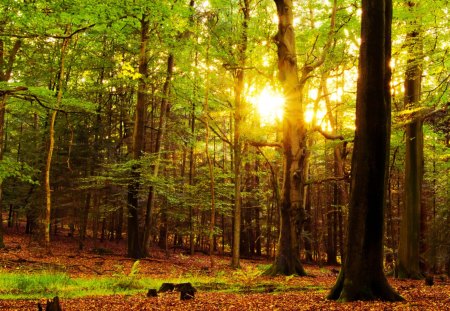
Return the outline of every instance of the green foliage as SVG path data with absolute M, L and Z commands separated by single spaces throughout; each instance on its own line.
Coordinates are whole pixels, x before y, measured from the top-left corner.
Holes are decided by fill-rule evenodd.
M 45 274 L 2 274 L 0 281 L 0 297 L 3 296 L 13 295 L 16 297 L 52 297 L 55 295 L 60 295 L 63 288 L 68 288 L 75 283 L 65 274 L 59 274 L 47 273 Z
M 116 281 L 113 285 L 113 289 L 128 290 L 141 289 L 145 288 L 143 284 L 140 279 L 139 274 L 140 266 L 139 268 L 140 260 L 134 262 L 129 273 L 128 274 L 124 273 L 122 266 L 117 266 L 118 270 L 114 275 Z
M 56 274 L 48 272 L 40 274 L 22 274 L 0 273 L 0 299 L 38 299 L 44 297 L 51 298 L 57 295 L 61 297 L 70 298 L 82 297 L 100 295 L 102 296 L 116 294 L 133 294 L 144 291 L 149 288 L 158 288 L 163 281 L 147 278 L 137 279 L 137 266 L 135 262 L 136 267 L 127 275 L 122 274 L 111 277 L 89 278 L 72 278 L 65 274 L 60 273 Z
M 10 178 L 15 178 L 19 181 L 37 185 L 40 184 L 34 178 L 36 170 L 27 164 L 23 162 L 18 162 L 8 157 L 6 157 L 0 161 L 0 183 L 4 181 L 5 179 Z
M 257 279 L 263 272 L 259 269 L 252 266 L 245 266 L 240 269 L 238 269 L 234 272 L 233 273 L 233 279 L 242 287 L 244 291 L 247 290 L 251 289 L 255 284 Z

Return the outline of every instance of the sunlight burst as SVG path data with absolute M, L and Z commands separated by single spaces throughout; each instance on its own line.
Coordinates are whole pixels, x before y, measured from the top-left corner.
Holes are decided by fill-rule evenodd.
M 265 87 L 260 93 L 248 99 L 257 109 L 259 114 L 262 125 L 274 124 L 278 121 L 282 120 L 285 101 L 283 96 L 277 93 L 270 87 Z

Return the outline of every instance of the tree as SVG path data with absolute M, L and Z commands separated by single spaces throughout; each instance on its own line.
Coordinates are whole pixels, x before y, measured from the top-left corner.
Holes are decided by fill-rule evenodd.
M 45 170 L 45 177 L 44 181 L 45 185 L 46 201 L 46 205 L 44 223 L 45 227 L 44 234 L 45 246 L 50 247 L 50 237 L 51 215 L 52 202 L 51 199 L 51 192 L 50 175 L 55 139 L 55 124 L 58 111 L 62 101 L 65 75 L 65 59 L 72 34 L 71 33 L 71 26 L 67 25 L 60 52 L 60 65 L 58 77 L 57 95 L 55 107 L 51 113 L 49 128 L 49 142 Z
M 128 256 L 134 258 L 140 258 L 144 255 L 139 232 L 139 196 L 140 180 L 139 166 L 138 162 L 141 158 L 144 148 L 145 120 L 147 104 L 147 93 L 148 61 L 147 48 L 149 32 L 149 22 L 147 14 L 143 14 L 140 20 L 140 37 L 139 70 L 140 78 L 138 88 L 133 135 L 133 145 L 132 150 L 133 154 L 133 158 L 137 163 L 133 165 L 131 175 L 132 179 L 128 187 L 128 225 L 127 229 L 128 249 Z
M 0 82 L 8 82 L 11 77 L 14 64 L 16 58 L 22 44 L 22 40 L 20 38 L 15 40 L 13 45 L 8 52 L 6 48 L 7 44 L 4 38 L 0 37 Z M 7 94 L 3 93 L 0 100 L 0 161 L 4 160 L 3 159 L 4 147 L 4 127 L 6 106 L 7 98 Z M 4 248 L 3 235 L 3 231 L 2 210 L 1 206 L 2 204 L 2 185 L 3 181 L 0 179 L 0 248 Z M 9 14 L 5 14 L 5 17 L 0 20 L 0 32 L 4 31 L 6 25 L 10 22 L 9 19 L 10 18 Z M 7 13 L 11 8 L 6 6 L 3 13 Z
M 240 8 L 243 15 L 241 39 L 239 43 L 239 47 L 237 55 L 237 65 L 233 73 L 235 82 L 234 85 L 234 102 L 235 106 L 234 115 L 234 143 L 233 147 L 234 153 L 234 176 L 235 190 L 233 226 L 233 236 L 232 259 L 231 266 L 235 268 L 239 268 L 240 251 L 241 229 L 242 202 L 241 189 L 241 185 L 242 153 L 242 136 L 241 128 L 243 123 L 244 101 L 243 97 L 244 85 L 244 78 L 248 40 L 248 25 L 250 18 L 250 0 L 244 0 Z
M 405 142 L 406 146 L 405 165 L 405 180 L 404 201 L 400 231 L 397 272 L 398 278 L 411 278 L 416 279 L 421 278 L 420 265 L 419 267 L 421 216 L 423 172 L 424 172 L 423 165 L 424 160 L 423 147 L 423 118 L 419 116 L 410 121 L 406 126 L 406 131 Z M 411 24 L 412 29 L 407 35 L 406 40 L 406 44 L 408 48 L 408 56 L 407 65 L 405 73 L 405 98 L 404 96 L 405 109 L 413 109 L 418 108 L 420 100 L 422 73 L 422 41 L 418 21 L 414 20 Z M 417 4 L 409 0 L 408 7 L 412 11 Z
M 310 59 L 309 54 L 302 68 L 298 70 L 294 27 L 293 2 L 289 0 L 275 0 L 278 17 L 278 31 L 274 39 L 277 46 L 279 79 L 283 87 L 285 102 L 283 121 L 283 155 L 284 167 L 283 184 L 280 207 L 280 231 L 277 252 L 274 263 L 266 273 L 273 275 L 280 274 L 289 275 L 293 274 L 306 275 L 299 258 L 300 249 L 299 244 L 303 224 L 305 220 L 304 202 L 305 190 L 305 181 L 308 174 L 307 169 L 307 130 L 303 115 L 303 94 L 305 85 L 314 70 L 322 65 L 332 45 L 332 41 L 335 34 L 335 21 L 337 6 L 337 1 L 333 1 L 330 23 L 330 28 L 323 48 L 319 56 Z
M 268 273 L 273 275 L 278 274 L 293 275 L 291 274 L 306 275 L 301 263 L 298 252 L 297 228 L 303 221 L 302 205 L 303 201 L 304 169 L 306 157 L 306 127 L 303 119 L 302 98 L 302 92 L 299 81 L 295 45 L 295 36 L 293 24 L 293 4 L 291 0 L 275 0 L 278 16 L 278 32 L 274 38 L 278 49 L 278 60 L 279 78 L 283 86 L 285 101 L 285 108 L 283 122 L 283 151 L 284 167 L 283 186 L 280 210 L 280 233 L 276 258 Z
M 355 143 L 352 164 L 351 196 L 349 208 L 349 215 L 348 234 L 346 242 L 345 260 L 337 280 L 327 298 L 342 301 L 371 300 L 398 301 L 403 299 L 389 285 L 383 271 L 383 232 L 385 200 L 390 128 L 390 71 L 392 2 L 388 0 L 383 1 L 373 0 L 362 0 L 361 42 L 359 59 L 356 107 L 356 122 Z

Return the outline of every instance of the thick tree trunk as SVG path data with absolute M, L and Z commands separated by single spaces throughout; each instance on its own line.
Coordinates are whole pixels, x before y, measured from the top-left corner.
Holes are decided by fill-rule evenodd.
M 147 95 L 147 86 L 146 79 L 148 75 L 148 63 L 147 48 L 149 28 L 149 22 L 145 14 L 140 21 L 141 27 L 139 65 L 138 71 L 141 75 L 138 87 L 137 101 L 136 105 L 134 129 L 133 134 L 133 144 L 132 151 L 134 160 L 139 160 L 144 149 L 145 131 L 145 119 L 148 96 Z M 128 224 L 127 231 L 128 249 L 127 253 L 129 257 L 137 259 L 144 256 L 139 233 L 139 211 L 140 165 L 136 163 L 132 167 L 131 180 L 128 186 L 128 195 L 127 199 L 128 209 Z
M 422 128 L 423 122 L 422 118 L 418 118 L 406 125 L 406 134 L 405 179 L 404 204 L 402 211 L 398 257 L 397 274 L 398 278 L 407 278 L 418 279 L 422 277 L 419 264 L 420 258 L 421 205 L 422 197 L 423 167 L 424 156 L 423 153 L 423 132 Z M 406 110 L 415 108 L 419 105 L 420 99 L 422 71 L 421 65 L 422 43 L 419 32 L 415 28 L 412 32 L 408 33 L 406 40 L 408 47 L 408 57 L 407 66 L 405 74 L 405 97 L 404 101 Z M 409 2 L 409 7 L 411 11 L 415 5 L 413 2 Z M 415 21 L 412 25 L 418 26 Z
M 306 156 L 306 129 L 303 118 L 302 99 L 302 86 L 299 81 L 295 47 L 295 37 L 293 25 L 293 4 L 291 0 L 275 0 L 278 16 L 278 32 L 275 39 L 278 49 L 278 60 L 279 78 L 283 86 L 285 101 L 285 109 L 283 123 L 283 147 L 284 167 L 283 186 L 280 210 L 280 232 L 277 252 L 274 263 L 267 273 L 273 275 L 279 274 L 290 275 L 294 274 L 305 275 L 299 256 L 299 232 L 304 220 L 303 202 Z
M 377 0 L 362 0 L 362 17 L 361 42 L 359 64 L 359 76 L 357 88 L 356 115 L 356 130 L 354 152 L 352 162 L 352 177 L 348 235 L 346 243 L 346 258 L 336 283 L 327 298 L 342 301 L 370 300 L 397 301 L 402 299 L 389 285 L 383 271 L 383 230 L 386 189 L 386 176 L 388 160 L 390 125 L 390 96 L 388 87 L 390 79 L 390 71 L 389 67 L 391 34 L 390 29 L 392 13 L 392 4 L 390 0 L 381 1 Z

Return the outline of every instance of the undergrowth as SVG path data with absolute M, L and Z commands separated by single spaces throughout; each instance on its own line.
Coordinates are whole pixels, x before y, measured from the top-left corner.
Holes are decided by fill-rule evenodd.
M 162 283 L 166 282 L 173 283 L 182 283 L 189 282 L 200 291 L 216 291 L 232 293 L 246 293 L 259 292 L 274 293 L 289 290 L 322 290 L 313 286 L 296 287 L 277 282 L 268 282 L 259 278 L 264 268 L 244 267 L 231 273 L 219 271 L 212 275 L 206 275 L 202 273 L 189 273 L 181 275 L 177 278 L 165 279 L 153 279 L 140 274 L 139 261 L 135 261 L 129 273 L 125 272 L 123 266 L 116 266 L 116 272 L 111 276 L 84 278 L 72 278 L 67 274 L 51 271 L 32 274 L 0 272 L 0 299 L 28 299 L 51 298 L 57 295 L 63 298 L 77 298 L 89 296 L 104 296 L 116 294 L 127 295 L 146 293 L 148 289 L 159 289 Z

